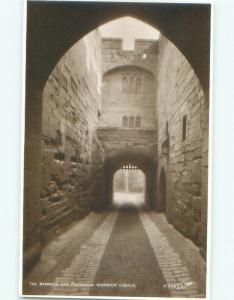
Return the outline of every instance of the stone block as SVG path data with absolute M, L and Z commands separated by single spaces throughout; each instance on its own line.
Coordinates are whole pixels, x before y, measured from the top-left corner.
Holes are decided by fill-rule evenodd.
M 191 166 L 191 183 L 197 184 L 201 184 L 202 177 L 201 177 L 202 175 L 200 162 L 198 163 L 193 163 Z
M 200 196 L 201 194 L 201 185 L 199 184 L 194 184 L 190 183 L 186 185 L 186 191 L 191 194 L 196 196 Z
M 202 157 L 202 148 L 200 147 L 198 148 L 196 148 L 193 152 L 193 159 L 197 159 Z
M 194 196 L 192 199 L 191 203 L 193 208 L 198 211 L 201 211 L 201 196 Z
M 61 200 L 61 197 L 59 193 L 55 193 L 53 194 L 49 197 L 49 200 L 52 202 L 57 202 Z

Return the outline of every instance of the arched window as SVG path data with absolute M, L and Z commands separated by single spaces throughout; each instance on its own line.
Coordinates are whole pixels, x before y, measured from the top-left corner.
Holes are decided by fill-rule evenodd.
M 140 94 L 141 93 L 142 83 L 141 79 L 142 78 L 138 77 L 136 79 L 136 87 L 135 92 L 136 94 Z
M 128 119 L 125 115 L 122 120 L 122 126 L 124 127 L 128 127 Z
M 129 119 L 129 128 L 134 128 L 134 127 L 135 123 L 134 125 L 135 121 L 135 119 L 132 115 Z
M 122 91 L 123 93 L 127 93 L 128 91 L 128 79 L 125 75 L 122 79 Z
M 140 128 L 141 126 L 141 118 L 142 117 L 138 116 L 136 118 L 136 128 Z
M 135 92 L 135 80 L 134 76 L 131 76 L 129 80 L 129 92 L 130 94 L 134 94 Z

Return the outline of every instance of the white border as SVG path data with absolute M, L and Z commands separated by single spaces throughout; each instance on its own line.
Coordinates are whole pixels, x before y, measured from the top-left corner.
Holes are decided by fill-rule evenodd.
M 209 125 L 208 130 L 209 138 L 208 161 L 208 188 L 207 217 L 207 245 L 206 268 L 207 266 L 206 275 L 206 298 L 210 300 L 211 290 L 211 237 L 212 215 L 212 173 L 213 167 L 212 163 L 213 135 L 213 61 L 213 50 L 214 42 L 213 44 L 214 32 L 214 5 L 211 1 L 211 9 L 210 32 L 210 71 L 209 100 Z
M 22 29 L 23 31 L 22 36 L 23 40 L 22 49 L 22 80 L 21 103 L 21 163 L 20 194 L 20 244 L 19 263 L 20 261 L 19 270 L 19 281 L 18 286 L 19 290 L 19 294 L 22 298 L 23 284 L 23 220 L 24 198 L 24 163 L 25 141 L 25 113 L 26 91 L 26 46 L 27 24 L 27 0 L 24 0 L 23 5 L 23 13 L 22 11 L 23 16 Z
M 181 298 L 175 297 L 156 297 L 158 296 L 152 297 L 134 297 L 108 296 L 61 296 L 45 295 L 47 296 L 41 295 L 20 295 L 20 297 L 30 298 L 34 297 L 35 298 L 49 298 L 55 299 L 53 298 L 66 299 L 108 299 L 135 299 L 137 300 L 142 299 L 146 299 L 165 300 L 207 300 L 210 298 L 195 298 L 185 297 Z
M 149 0 L 126 0 L 128 1 L 122 0 L 79 0 L 81 1 L 77 0 L 28 0 L 30 1 L 41 2 L 45 1 L 43 2 L 125 2 L 130 3 L 128 2 L 139 3 L 165 3 L 172 4 L 176 3 L 181 4 L 209 4 L 213 3 L 211 2 L 212 0 L 171 0 Z
M 19 296 L 25 298 L 47 298 L 56 299 L 54 298 L 65 299 L 69 298 L 72 299 L 146 299 L 167 300 L 171 300 L 175 299 L 179 300 L 183 300 L 187 299 L 196 300 L 200 299 L 209 300 L 211 293 L 211 237 L 212 215 L 212 163 L 213 159 L 212 155 L 213 135 L 213 51 L 214 11 L 214 5 L 212 0 L 203 1 L 205 0 L 175 0 L 171 1 L 167 0 L 146 0 L 148 1 L 140 0 L 126 0 L 128 1 L 120 0 L 81 0 L 80 2 L 115 2 L 150 3 L 187 4 L 211 4 L 210 34 L 210 69 L 209 75 L 210 79 L 209 92 L 209 125 L 208 129 L 209 137 L 208 162 L 208 192 L 207 215 L 207 248 L 206 267 L 207 265 L 206 274 L 206 298 L 191 298 L 185 297 L 181 298 L 169 297 L 128 297 L 106 296 L 72 296 L 34 295 L 24 295 L 23 293 L 23 215 L 24 193 L 24 161 L 25 139 L 25 120 L 26 72 L 26 58 L 27 14 L 27 0 L 24 0 L 23 11 L 23 35 L 22 33 L 23 40 L 22 63 L 22 90 L 21 95 L 22 99 L 21 114 L 21 171 L 20 214 L 20 238 L 19 261 Z M 79 2 L 76 0 L 46 0 L 46 2 Z M 36 2 L 41 2 L 37 0 Z

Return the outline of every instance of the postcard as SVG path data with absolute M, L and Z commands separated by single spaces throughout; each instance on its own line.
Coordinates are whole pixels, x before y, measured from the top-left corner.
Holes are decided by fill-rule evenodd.
M 138 298 L 148 297 L 163 298 L 199 298 L 206 299 L 209 292 L 209 190 L 208 177 L 210 150 L 209 144 L 211 28 L 211 3 L 112 2 L 68 1 L 28 1 L 25 31 L 25 94 L 24 183 L 22 205 L 21 295 L 39 297 L 109 298 L 117 297 Z

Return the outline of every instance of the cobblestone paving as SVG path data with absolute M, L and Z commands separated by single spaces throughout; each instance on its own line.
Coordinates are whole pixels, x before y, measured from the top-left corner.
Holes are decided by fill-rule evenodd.
M 197 275 L 192 270 L 203 267 L 200 255 L 193 245 L 171 226 L 163 215 L 150 211 L 137 210 L 135 206 L 126 206 L 115 211 L 108 211 L 98 214 L 91 214 L 86 218 L 55 239 L 43 252 L 42 259 L 35 267 L 32 273 L 26 281 L 27 286 L 30 282 L 37 283 L 37 287 L 31 285 L 27 295 L 72 296 L 125 296 L 139 297 L 143 296 L 154 297 L 163 297 L 168 296 L 173 297 L 204 298 L 203 290 L 199 281 L 199 275 L 204 286 L 205 279 L 199 271 Z M 98 286 L 98 282 L 105 285 Z M 49 285 L 40 285 L 41 282 Z M 113 286 L 104 286 L 109 284 Z
M 84 296 L 89 295 L 90 290 L 92 287 L 96 273 L 99 267 L 100 262 L 109 239 L 118 214 L 117 212 L 111 212 L 106 218 L 99 228 L 95 231 L 90 240 L 85 243 L 81 248 L 80 252 L 73 260 L 70 266 L 63 271 L 61 276 L 55 279 L 54 286 L 51 290 L 48 295 L 74 295 Z
M 110 212 L 96 213 L 92 212 L 82 220 L 75 222 L 72 226 L 62 233 L 54 237 L 54 240 L 52 241 L 43 249 L 40 261 L 38 262 L 24 280 L 23 291 L 23 295 L 44 295 L 48 294 L 51 288 L 51 284 L 53 284 L 56 278 L 60 276 L 64 269 L 68 268 L 73 260 L 78 254 L 81 248 L 91 237 L 96 229 L 100 226 Z
M 201 298 L 205 296 L 198 292 L 197 283 L 193 281 L 191 277 L 188 269 L 183 263 L 178 253 L 174 251 L 169 242 L 166 236 L 165 237 L 152 221 L 148 215 L 144 212 L 139 212 L 140 219 L 148 237 L 161 270 L 171 297 L 176 297 Z
M 171 247 L 174 251 L 178 253 L 182 261 L 187 267 L 192 278 L 197 284 L 198 288 L 200 294 L 206 295 L 206 263 L 204 259 L 201 255 L 200 248 L 197 246 L 190 240 L 177 230 L 175 228 L 172 224 L 168 223 L 166 216 L 162 213 L 158 213 L 154 211 L 147 211 L 147 214 L 155 225 L 160 231 L 163 235 L 167 237 Z
M 141 297 L 165 297 L 169 296 L 168 290 L 165 286 L 166 281 L 164 279 L 145 231 L 139 219 L 139 215 L 134 207 L 128 205 L 125 209 L 120 211 L 107 246 L 103 255 L 98 272 L 95 277 L 95 286 L 91 290 L 90 295 L 95 296 Z

